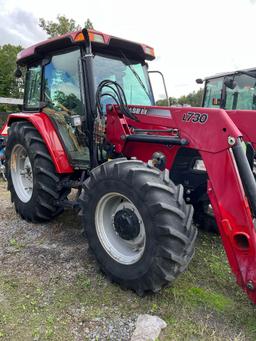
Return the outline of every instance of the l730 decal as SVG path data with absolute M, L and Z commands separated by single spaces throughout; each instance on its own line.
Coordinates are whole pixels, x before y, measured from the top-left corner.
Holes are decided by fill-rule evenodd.
M 203 113 L 189 112 L 188 113 L 184 113 L 182 120 L 182 121 L 196 123 L 205 124 L 207 122 L 208 118 L 208 114 Z

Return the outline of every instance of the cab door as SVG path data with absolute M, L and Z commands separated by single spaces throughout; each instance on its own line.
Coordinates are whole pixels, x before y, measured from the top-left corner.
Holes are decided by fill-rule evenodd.
M 84 104 L 81 84 L 82 72 L 80 65 L 81 52 L 79 48 L 67 51 L 59 52 L 50 56 L 48 62 L 43 69 L 43 76 L 42 97 L 46 105 L 43 110 L 51 119 L 55 125 L 58 133 L 63 143 L 71 163 L 74 167 L 83 168 L 88 168 L 90 165 L 90 156 L 87 139 L 85 132 L 86 116 L 86 109 Z

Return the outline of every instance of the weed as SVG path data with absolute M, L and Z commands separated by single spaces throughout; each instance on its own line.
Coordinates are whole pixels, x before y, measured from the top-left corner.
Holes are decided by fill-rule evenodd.
M 22 244 L 17 242 L 17 240 L 13 238 L 14 239 L 10 239 L 9 244 L 17 250 L 19 250 L 23 248 L 25 246 Z
M 233 306 L 232 305 L 232 300 L 219 293 L 214 292 L 198 287 L 193 287 L 187 290 L 187 299 L 192 303 L 198 305 L 196 304 L 201 304 L 206 306 L 210 308 L 213 308 L 219 311 L 223 311 L 228 309 Z

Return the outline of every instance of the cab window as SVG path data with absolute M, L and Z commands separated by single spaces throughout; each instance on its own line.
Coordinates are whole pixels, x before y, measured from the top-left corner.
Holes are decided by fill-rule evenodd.
M 256 91 L 255 85 L 256 83 L 255 78 L 244 74 L 239 74 L 234 77 L 234 79 L 236 86 L 234 89 L 226 88 L 226 100 L 225 109 L 230 110 L 256 110 L 256 105 L 255 101 Z
M 205 107 L 214 108 L 219 108 L 221 103 L 221 95 L 223 84 L 223 77 L 221 77 L 219 78 L 207 80 L 206 86 L 206 90 L 204 100 L 203 106 Z
M 82 106 L 81 95 L 79 80 L 79 72 L 78 61 L 80 57 L 80 50 L 75 50 L 53 56 L 50 63 L 45 66 L 44 75 L 44 98 L 48 105 L 57 111 L 66 111 L 70 113 L 77 114 L 81 115 L 83 110 Z
M 41 70 L 41 66 L 37 66 L 29 67 L 26 74 L 26 82 L 25 91 L 24 106 L 25 110 L 39 109 L 40 105 L 41 91 L 41 74 L 42 74 Z

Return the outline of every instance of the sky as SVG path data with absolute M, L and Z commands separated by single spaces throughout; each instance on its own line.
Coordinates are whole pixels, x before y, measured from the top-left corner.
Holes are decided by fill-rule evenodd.
M 0 0 L 0 45 L 8 43 L 21 45 L 25 47 L 45 39 L 46 35 L 38 25 L 38 20 L 40 16 L 48 20 L 54 20 L 58 14 L 73 18 L 81 25 L 89 18 L 97 30 L 123 38 L 143 43 L 154 47 L 156 56 L 155 61 L 149 63 L 149 69 L 154 70 L 160 70 L 165 76 L 169 96 L 176 97 L 198 90 L 200 86 L 195 83 L 195 78 L 202 78 L 218 73 L 244 68 L 256 67 L 255 21 L 256 13 L 256 0 L 159 0 L 155 1 L 145 0 L 131 0 L 127 1 L 115 0 L 77 0 L 72 2 L 68 1 L 50 0 L 39 1 L 31 0 Z M 159 84 L 158 94 L 164 94 Z

